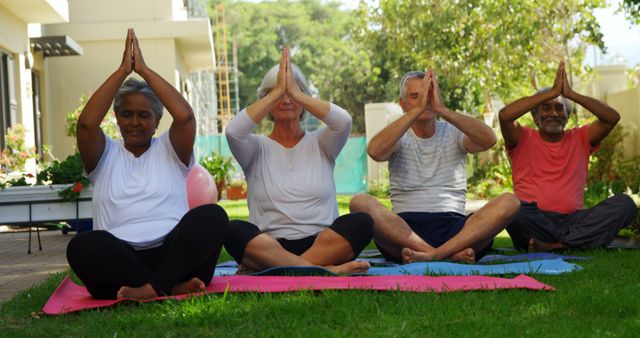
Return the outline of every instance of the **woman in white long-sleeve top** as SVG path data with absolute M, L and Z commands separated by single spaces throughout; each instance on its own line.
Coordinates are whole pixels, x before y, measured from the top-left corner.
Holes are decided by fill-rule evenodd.
M 353 261 L 370 241 L 372 237 L 372 218 L 364 213 L 354 213 L 338 217 L 335 183 L 332 175 L 336 158 L 348 139 L 351 126 L 351 117 L 345 110 L 331 103 L 311 97 L 304 76 L 297 67 L 290 62 L 287 48 L 282 51 L 280 64 L 269 71 L 263 80 L 258 92 L 258 100 L 238 114 L 227 127 L 226 134 L 231 151 L 243 170 L 248 183 L 248 203 L 250 214 L 250 222 L 236 220 L 230 222 L 229 231 L 225 245 L 228 252 L 247 269 L 256 271 L 277 266 L 322 266 L 336 273 L 354 273 L 365 272 L 369 267 L 369 263 Z M 305 132 L 299 123 L 308 111 L 327 125 L 314 132 Z M 275 122 L 272 133 L 266 137 L 252 134 L 253 129 L 267 116 Z

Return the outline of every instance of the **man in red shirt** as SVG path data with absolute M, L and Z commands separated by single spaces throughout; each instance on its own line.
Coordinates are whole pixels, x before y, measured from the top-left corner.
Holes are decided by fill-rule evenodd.
M 520 98 L 499 111 L 501 130 L 512 166 L 512 173 L 515 195 L 521 202 L 521 208 L 516 217 L 507 228 L 516 248 L 532 251 L 545 251 L 568 248 L 590 248 L 606 246 L 614 239 L 620 229 L 628 225 L 634 218 L 637 212 L 637 206 L 629 196 L 622 194 L 613 196 L 589 209 L 583 209 L 584 191 L 587 175 L 589 156 L 612 130 L 620 119 L 618 112 L 596 99 L 578 94 L 572 90 L 567 79 L 563 62 L 558 68 L 553 87 L 542 89 L 532 96 Z M 596 116 L 597 120 L 591 124 L 568 130 L 563 129 L 568 121 L 568 100 L 576 102 Z M 521 126 L 516 120 L 531 110 L 537 130 Z

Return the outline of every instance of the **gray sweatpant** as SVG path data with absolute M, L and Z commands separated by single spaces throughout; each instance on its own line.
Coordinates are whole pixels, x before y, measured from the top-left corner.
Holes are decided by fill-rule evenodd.
M 569 248 L 575 248 L 584 249 L 608 246 L 616 236 L 621 228 L 625 227 L 631 223 L 635 217 L 638 209 L 636 205 L 630 197 L 622 193 L 611 197 L 588 209 L 582 209 L 570 214 L 565 214 L 538 209 L 536 202 L 521 202 L 521 207 L 519 212 L 506 230 L 511 237 L 515 248 L 520 249 L 527 249 L 528 243 L 531 238 L 545 242 L 562 242 Z

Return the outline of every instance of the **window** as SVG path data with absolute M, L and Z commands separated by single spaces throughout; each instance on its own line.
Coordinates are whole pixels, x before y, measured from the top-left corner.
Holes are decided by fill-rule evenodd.
M 40 77 L 37 71 L 32 70 L 32 89 L 33 93 L 32 98 L 33 110 L 34 132 L 36 151 L 38 155 L 38 159 L 43 160 L 43 152 L 42 129 L 41 99 L 40 81 Z
M 17 104 L 14 87 L 14 60 L 12 56 L 4 51 L 0 51 L 0 149 L 5 148 L 5 137 L 7 128 L 12 126 L 15 122 L 17 118 Z

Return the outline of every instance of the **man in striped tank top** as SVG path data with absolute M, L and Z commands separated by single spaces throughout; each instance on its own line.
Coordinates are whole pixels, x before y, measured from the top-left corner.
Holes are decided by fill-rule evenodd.
M 389 125 L 371 139 L 367 151 L 375 161 L 389 161 L 390 188 L 393 213 L 372 196 L 362 194 L 355 196 L 350 203 L 351 212 L 360 211 L 368 213 L 374 219 L 374 241 L 387 260 L 406 262 L 449 259 L 468 262 L 474 262 L 490 251 L 494 236 L 504 229 L 519 209 L 519 201 L 511 194 L 506 193 L 491 201 L 477 212 L 470 215 L 465 215 L 466 190 L 466 175 L 465 160 L 467 153 L 477 153 L 491 148 L 496 142 L 496 136 L 493 130 L 477 119 L 448 109 L 442 101 L 437 80 L 433 72 L 412 71 L 405 74 L 400 83 L 400 102 L 404 115 Z

